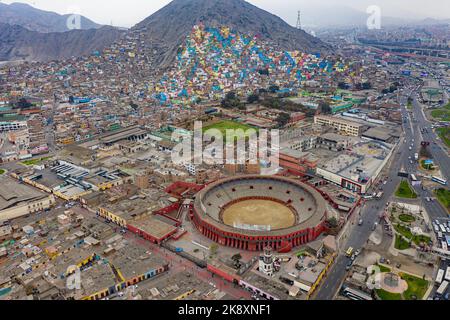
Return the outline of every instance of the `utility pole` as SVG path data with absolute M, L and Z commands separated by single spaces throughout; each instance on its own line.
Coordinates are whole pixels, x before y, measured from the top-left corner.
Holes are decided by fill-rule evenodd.
M 297 21 L 296 28 L 300 30 L 301 28 L 301 11 L 298 11 L 298 16 Z

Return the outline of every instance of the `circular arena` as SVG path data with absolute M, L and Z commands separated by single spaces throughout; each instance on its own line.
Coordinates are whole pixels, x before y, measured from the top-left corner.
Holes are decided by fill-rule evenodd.
M 244 250 L 261 250 L 268 245 L 277 250 L 298 246 L 314 240 L 324 231 L 326 216 L 326 201 L 315 189 L 299 181 L 277 176 L 270 176 L 248 175 L 223 179 L 208 185 L 197 194 L 191 213 L 191 218 L 195 226 L 202 234 L 220 244 Z

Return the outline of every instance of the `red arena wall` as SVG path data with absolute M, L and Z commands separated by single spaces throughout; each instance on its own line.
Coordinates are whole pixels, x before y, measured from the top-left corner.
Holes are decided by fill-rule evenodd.
M 293 248 L 315 240 L 322 232 L 326 231 L 326 201 L 315 189 L 300 182 L 281 177 L 272 177 L 267 179 L 273 179 L 277 181 L 286 182 L 297 185 L 310 193 L 319 204 L 316 209 L 313 219 L 308 220 L 307 223 L 299 223 L 292 227 L 280 230 L 266 231 L 251 231 L 232 227 L 225 225 L 219 221 L 212 221 L 208 216 L 208 210 L 201 210 L 206 206 L 193 205 L 190 209 L 190 217 L 192 222 L 200 233 L 212 240 L 223 246 L 227 246 L 243 250 L 256 251 L 261 251 L 265 246 L 270 246 L 276 250 L 286 248 L 289 243 Z M 221 180 L 210 185 L 200 192 L 206 192 L 216 184 L 220 185 Z M 223 179 L 229 181 L 237 178 Z M 258 176 L 252 177 L 258 180 Z M 255 195 L 254 199 L 259 199 Z M 237 180 L 242 179 L 240 176 Z M 288 202 L 285 206 L 289 206 Z M 232 200 L 231 203 L 237 200 Z

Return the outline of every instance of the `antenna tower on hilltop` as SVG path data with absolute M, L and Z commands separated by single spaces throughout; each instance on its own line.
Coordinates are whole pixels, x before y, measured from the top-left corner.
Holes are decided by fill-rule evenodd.
M 301 29 L 301 11 L 298 11 L 298 15 L 296 27 L 297 29 Z

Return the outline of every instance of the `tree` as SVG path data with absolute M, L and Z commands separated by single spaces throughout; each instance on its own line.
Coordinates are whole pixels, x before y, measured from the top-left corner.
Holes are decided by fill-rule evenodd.
M 278 127 L 283 127 L 288 123 L 290 119 L 290 115 L 287 113 L 283 112 L 279 114 L 276 120 L 278 124 Z
M 247 102 L 251 104 L 251 103 L 258 102 L 259 100 L 259 95 L 257 94 L 252 94 L 247 97 Z
M 227 108 L 229 109 L 238 107 L 241 103 L 239 98 L 236 94 L 235 92 L 231 91 L 226 94 L 224 99 L 222 100 L 221 105 L 222 107 Z
M 258 89 L 259 94 L 265 94 L 269 91 L 268 90 L 264 88 L 259 88 L 261 89 Z
M 269 71 L 266 67 L 266 69 L 260 69 L 258 70 L 259 74 L 263 75 L 267 75 L 268 77 L 269 73 Z
M 139 107 L 135 102 L 131 101 L 130 104 L 131 108 L 134 108 L 132 109 L 137 110 Z
M 332 110 L 329 103 L 325 101 L 320 101 L 319 104 L 319 108 L 322 114 L 331 114 L 332 112 Z
M 240 253 L 238 253 L 234 255 L 230 258 L 234 261 L 239 261 L 243 258 L 242 257 Z
M 333 228 L 336 228 L 338 225 L 337 219 L 335 217 L 331 217 L 328 221 L 329 225 Z
M 372 88 L 372 86 L 370 82 L 364 82 L 362 85 L 362 89 L 364 90 L 368 90 Z
M 33 106 L 33 104 L 29 102 L 26 98 L 20 98 L 18 102 L 17 101 L 17 106 L 20 108 L 29 108 Z
M 269 85 L 269 90 L 271 93 L 275 93 L 280 90 L 280 87 L 276 85 L 271 85 L 270 87 Z
M 216 243 L 212 243 L 214 244 L 211 244 L 209 248 L 210 254 L 211 256 L 216 254 L 218 249 L 218 245 Z
M 338 84 L 338 88 L 344 90 L 348 89 L 349 88 L 348 84 L 347 84 L 344 82 L 339 82 Z
M 240 253 L 238 253 L 234 255 L 230 258 L 234 261 L 234 265 L 236 269 L 240 268 L 241 264 L 240 261 L 242 258 L 242 257 Z

